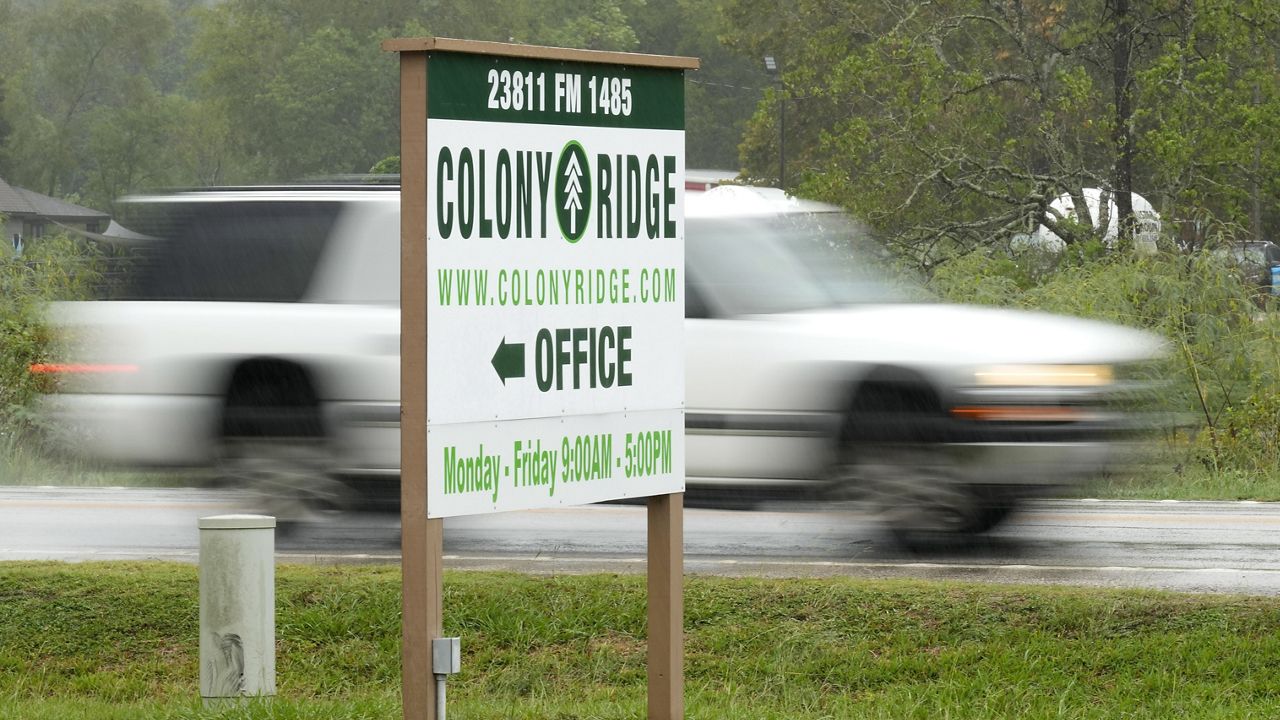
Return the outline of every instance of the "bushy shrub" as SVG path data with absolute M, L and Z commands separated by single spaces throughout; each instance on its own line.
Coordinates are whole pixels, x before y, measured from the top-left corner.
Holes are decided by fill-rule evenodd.
M 82 239 L 63 234 L 38 239 L 29 243 L 22 254 L 0 251 L 0 431 L 11 437 L 29 429 L 32 421 L 30 409 L 33 400 L 49 379 L 30 373 L 31 364 L 51 360 L 56 340 L 45 321 L 45 312 L 49 301 L 86 298 L 98 282 L 101 252 Z

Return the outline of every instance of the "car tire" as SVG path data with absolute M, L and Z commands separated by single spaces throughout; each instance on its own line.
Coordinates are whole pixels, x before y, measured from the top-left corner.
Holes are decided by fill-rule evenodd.
M 332 454 L 324 438 L 304 437 L 263 437 L 241 436 L 223 438 L 219 445 L 215 470 L 219 484 L 238 490 L 244 494 L 248 508 L 254 512 L 275 517 L 279 531 L 287 534 L 302 524 L 322 522 L 354 506 L 354 492 L 333 473 L 334 464 Z
M 238 369 L 227 394 L 215 458 L 215 473 L 220 484 L 242 490 L 254 511 L 276 517 L 279 530 L 287 532 L 304 523 L 323 521 L 355 505 L 355 492 L 337 476 L 334 450 L 325 430 L 315 392 L 303 372 L 289 366 L 259 364 Z
M 938 441 L 933 431 L 943 414 L 935 392 L 925 384 L 913 383 L 872 383 L 864 385 L 854 397 L 840 436 L 833 491 L 844 497 L 859 497 L 865 500 L 891 534 L 906 546 L 917 547 L 952 544 L 996 526 L 1010 511 L 1001 505 L 990 504 L 965 480 L 954 454 L 955 450 Z
M 977 513 L 973 525 L 970 530 L 971 533 L 985 533 L 1005 522 L 1016 510 L 1017 504 L 1015 495 L 1000 493 L 983 493 L 975 490 L 974 494 L 978 501 Z
M 969 488 L 957 482 L 953 462 L 946 457 L 946 449 L 930 443 L 855 441 L 845 445 L 844 481 L 861 490 L 884 524 L 896 534 L 923 534 L 963 535 L 974 531 L 978 523 L 977 502 Z

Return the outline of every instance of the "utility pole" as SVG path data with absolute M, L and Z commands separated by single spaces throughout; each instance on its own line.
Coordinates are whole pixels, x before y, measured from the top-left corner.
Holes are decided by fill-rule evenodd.
M 780 70 L 780 66 L 773 55 L 765 55 L 764 62 L 766 72 L 777 79 L 778 83 L 779 123 L 779 187 L 785 191 L 786 187 L 785 142 L 785 88 Z

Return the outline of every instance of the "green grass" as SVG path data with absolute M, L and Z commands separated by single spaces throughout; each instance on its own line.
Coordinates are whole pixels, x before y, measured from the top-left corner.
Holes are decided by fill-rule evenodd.
M 38 438 L 0 431 L 0 486 L 123 487 L 179 487 L 199 484 L 200 476 L 194 472 L 162 471 L 150 472 L 106 468 L 72 457 L 55 455 L 42 449 Z
M 1120 470 L 1092 480 L 1068 495 L 1076 497 L 1089 497 L 1105 499 L 1178 500 L 1235 500 L 1280 501 L 1280 468 L 1267 472 L 1249 472 L 1231 469 L 1214 472 L 1203 467 L 1171 465 L 1158 470 L 1149 468 Z
M 1280 465 L 1261 465 L 1248 469 L 1233 467 L 1215 468 L 1201 456 L 1183 445 L 1175 445 L 1160 441 L 1151 441 L 1141 446 L 1125 449 L 1124 454 L 1108 473 L 1088 480 L 1081 486 L 1068 491 L 1069 496 L 1107 499 L 1235 500 L 1280 501 Z
M 1270 718 L 1280 713 L 1280 599 L 1051 588 L 992 587 L 949 583 L 690 578 L 685 591 L 687 717 L 713 720 L 751 718 Z M 29 720 L 125 718 L 399 718 L 399 577 L 397 567 L 280 567 L 277 580 L 278 696 L 270 703 L 218 712 L 205 712 L 198 701 L 198 585 L 195 566 L 169 564 L 108 564 L 0 563 L 0 717 Z M 645 714 L 645 596 L 643 576 L 552 576 L 460 572 L 445 576 L 446 633 L 463 637 L 464 670 L 449 683 L 450 718 L 637 718 Z

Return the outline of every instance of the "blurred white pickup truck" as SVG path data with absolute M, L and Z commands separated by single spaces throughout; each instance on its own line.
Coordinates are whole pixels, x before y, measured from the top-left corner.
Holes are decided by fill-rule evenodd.
M 688 491 L 738 506 L 776 495 L 868 500 L 892 527 L 904 533 L 975 533 L 998 524 L 1025 497 L 1071 484 L 1105 466 L 1111 441 L 1128 423 L 1113 401 L 1126 391 L 1127 368 L 1159 355 L 1163 343 L 1148 333 L 1097 322 L 1045 314 L 907 301 L 876 263 L 881 254 L 861 226 L 833 207 L 782 196 L 778 190 L 724 186 L 686 194 L 686 471 Z M 47 398 L 48 415 L 71 431 L 75 453 L 128 466 L 200 466 L 275 499 L 271 511 L 288 518 L 351 501 L 352 491 L 379 478 L 395 483 L 399 460 L 399 194 L 394 186 L 353 186 L 222 188 L 125 199 L 122 224 L 150 238 L 133 251 L 140 260 L 123 299 L 69 303 L 52 308 L 52 320 L 68 340 L 68 357 L 37 369 L 57 376 L 58 393 Z

